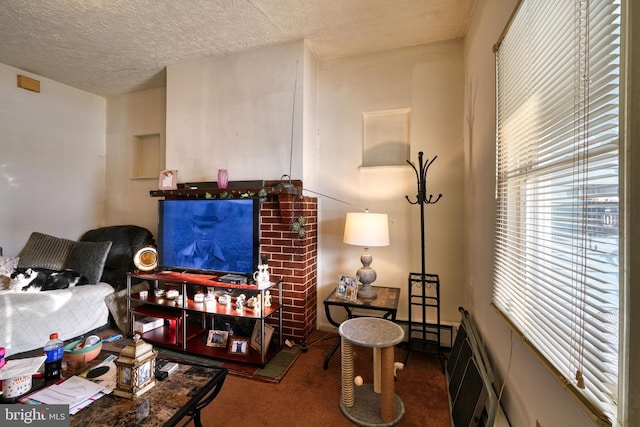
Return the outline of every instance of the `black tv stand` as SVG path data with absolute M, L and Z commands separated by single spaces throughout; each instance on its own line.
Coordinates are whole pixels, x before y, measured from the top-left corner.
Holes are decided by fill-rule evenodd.
M 233 284 L 220 282 L 216 274 L 190 273 L 174 271 L 161 271 L 149 273 L 137 271 L 127 274 L 127 301 L 130 318 L 130 335 L 135 334 L 135 320 L 145 317 L 159 318 L 164 320 L 162 326 L 140 334 L 144 340 L 157 345 L 189 353 L 246 363 L 263 365 L 281 349 L 283 344 L 282 305 L 282 279 L 259 286 L 252 284 Z M 225 321 L 239 319 L 253 325 L 253 333 L 248 336 L 234 336 L 233 339 L 241 338 L 247 341 L 247 353 L 243 354 L 232 351 L 230 347 L 232 339 L 229 335 L 227 345 L 208 345 L 207 341 L 210 330 L 214 330 L 216 321 Z M 259 308 L 246 306 L 237 310 L 236 301 L 241 293 L 248 299 L 255 296 L 263 302 Z M 195 295 L 201 293 L 207 294 L 210 290 L 212 293 L 225 294 L 229 302 L 221 303 L 217 301 L 196 301 Z M 145 280 L 151 285 L 146 295 L 132 292 L 132 282 L 133 278 Z M 171 300 L 164 295 L 155 295 L 158 289 L 166 290 L 173 289 L 179 292 L 180 296 Z M 271 305 L 264 306 L 265 297 L 271 300 Z M 274 340 L 270 339 L 271 330 Z

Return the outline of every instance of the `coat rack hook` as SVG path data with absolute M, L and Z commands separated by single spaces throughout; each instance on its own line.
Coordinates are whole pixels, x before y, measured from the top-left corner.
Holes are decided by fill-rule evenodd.
M 427 159 L 426 163 L 423 163 L 423 152 L 418 152 L 419 162 L 418 169 L 414 163 L 409 160 L 406 161 L 413 169 L 416 175 L 417 183 L 417 193 L 415 201 L 411 201 L 410 196 L 405 196 L 406 200 L 411 204 L 435 204 L 443 197 L 440 193 L 434 201 L 434 195 L 427 195 L 427 174 L 429 168 L 437 158 L 435 155 L 430 161 Z

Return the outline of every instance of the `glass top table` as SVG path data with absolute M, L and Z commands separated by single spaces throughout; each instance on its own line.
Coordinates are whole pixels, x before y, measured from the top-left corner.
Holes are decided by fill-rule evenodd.
M 186 418 L 192 418 L 196 426 L 201 427 L 200 411 L 210 403 L 218 394 L 225 380 L 228 369 L 178 363 L 178 369 L 162 381 L 157 380 L 153 388 L 133 400 L 116 396 L 112 393 L 99 399 L 70 418 L 70 426 L 108 425 L 114 427 L 123 426 L 174 426 Z
M 221 390 L 228 372 L 226 368 L 199 365 L 174 361 L 179 367 L 163 380 L 157 380 L 152 388 L 135 399 L 130 399 L 116 396 L 112 393 L 103 396 L 78 412 L 68 417 L 69 426 L 89 426 L 98 425 L 116 427 L 143 426 L 147 427 L 164 426 L 174 426 L 192 419 L 196 427 L 201 427 L 200 411 L 212 402 Z M 39 377 L 33 379 L 33 385 L 30 391 L 24 395 L 9 399 L 0 399 L 0 403 L 7 404 L 21 403 L 39 405 L 28 400 L 29 396 L 44 387 L 54 384 L 56 380 L 45 380 Z M 104 350 L 97 359 L 89 363 L 85 370 L 97 364 L 112 353 Z M 62 378 L 69 378 L 74 373 L 64 370 Z
M 400 297 L 400 288 L 373 286 L 377 293 L 376 299 L 367 299 L 357 298 L 356 301 L 350 301 L 337 295 L 335 289 L 327 296 L 323 302 L 327 319 L 334 327 L 339 327 L 341 323 L 333 319 L 330 307 L 335 306 L 341 307 L 346 311 L 347 320 L 356 317 L 361 317 L 365 315 L 379 317 L 390 320 L 395 321 L 397 313 L 399 297 Z M 340 340 L 338 340 L 325 359 L 323 369 L 327 371 L 329 362 L 331 358 L 340 346 Z

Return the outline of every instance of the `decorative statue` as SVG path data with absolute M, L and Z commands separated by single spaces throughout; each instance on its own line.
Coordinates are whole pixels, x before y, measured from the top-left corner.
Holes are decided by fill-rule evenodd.
M 238 296 L 236 300 L 236 310 L 239 311 L 243 310 L 244 306 L 244 303 L 246 298 L 245 294 L 242 294 Z
M 258 269 L 255 273 L 254 271 L 253 277 L 256 282 L 257 286 L 265 285 L 270 283 L 270 279 L 268 269 L 268 264 L 264 263 L 265 264 L 260 264 L 258 265 Z
M 270 291 L 268 290 L 266 290 L 264 296 L 264 306 L 266 307 L 270 307 L 271 305 L 271 298 Z

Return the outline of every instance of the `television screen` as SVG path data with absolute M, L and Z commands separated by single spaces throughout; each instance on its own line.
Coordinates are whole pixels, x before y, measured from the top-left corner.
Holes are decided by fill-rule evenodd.
M 158 252 L 160 268 L 175 270 L 238 273 L 251 275 L 258 265 L 259 251 L 259 201 L 254 199 L 170 199 L 159 201 Z

